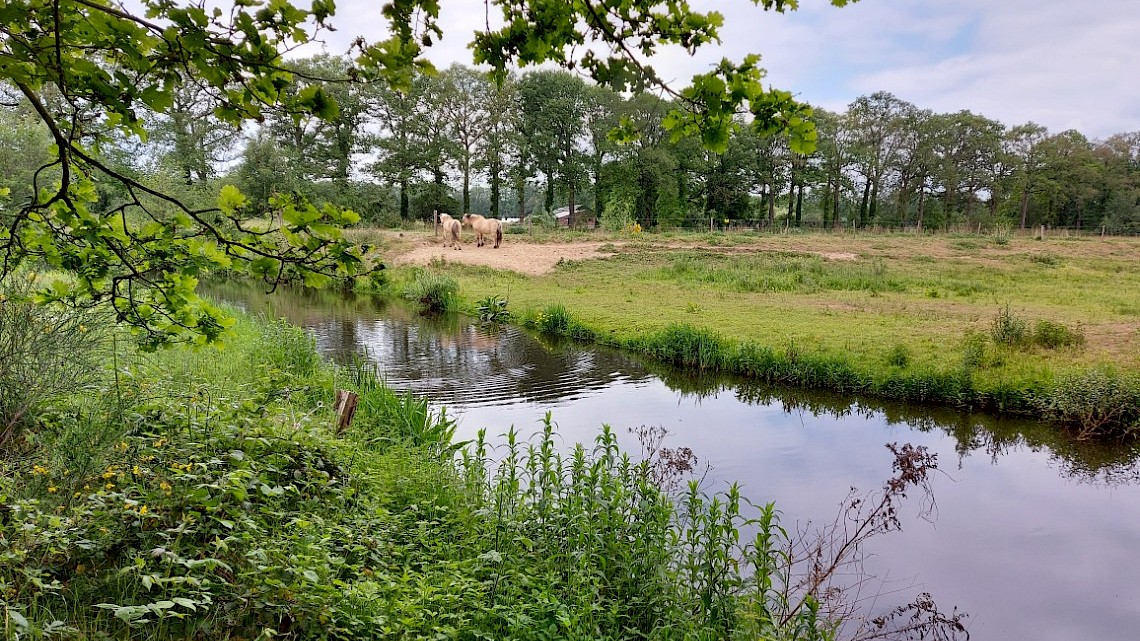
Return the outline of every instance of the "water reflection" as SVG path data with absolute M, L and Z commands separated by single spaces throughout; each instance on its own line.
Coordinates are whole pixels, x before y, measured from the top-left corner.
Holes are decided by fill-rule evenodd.
M 787 414 L 883 421 L 888 426 L 904 426 L 922 432 L 940 432 L 954 439 L 959 468 L 968 457 L 983 456 L 992 462 L 1019 447 L 1046 454 L 1061 475 L 1086 482 L 1123 486 L 1140 480 L 1140 448 L 1075 440 L 1047 424 L 928 406 L 887 402 L 877 399 L 776 386 L 725 375 L 689 372 L 614 350 L 579 344 L 559 337 L 536 336 L 513 326 L 485 327 L 458 315 L 424 316 L 409 306 L 378 297 L 350 295 L 320 290 L 283 290 L 271 295 L 253 284 L 230 281 L 210 284 L 204 292 L 253 312 L 283 318 L 314 333 L 320 352 L 342 364 L 362 355 L 377 364 L 390 386 L 430 396 L 434 402 L 461 410 L 490 406 L 569 406 L 616 384 L 637 387 L 657 379 L 678 396 L 678 402 L 699 402 L 728 395 L 745 404 L 777 408 Z
M 1132 639 L 1140 619 L 1140 554 L 1140 479 L 1135 448 L 1073 441 L 1049 426 L 1028 421 L 756 384 L 731 377 L 689 374 L 619 352 L 538 338 L 516 328 L 484 329 L 462 318 L 425 319 L 403 305 L 320 292 L 280 292 L 272 297 L 245 285 L 219 284 L 208 293 L 311 329 L 322 351 L 341 362 L 364 354 L 379 365 L 391 386 L 427 394 L 460 420 L 460 439 L 486 427 L 493 436 L 513 425 L 526 434 L 536 429 L 544 413 L 550 410 L 566 443 L 591 441 L 603 423 L 611 424 L 628 449 L 639 446 L 626 427 L 660 425 L 672 432 L 670 446 L 686 445 L 713 468 L 706 480 L 713 490 L 738 480 L 754 502 L 776 501 L 789 528 L 808 522 L 829 523 L 851 486 L 873 491 L 890 475 L 891 456 L 883 446 L 887 442 L 923 444 L 938 455 L 944 475 L 933 483 L 939 518 L 933 526 L 917 518 L 915 505 L 905 519 L 904 532 L 874 541 L 864 570 L 886 581 L 884 604 L 906 602 L 921 590 L 931 591 L 944 608 L 956 605 L 970 614 L 970 634 L 975 641 L 1014 639 Z

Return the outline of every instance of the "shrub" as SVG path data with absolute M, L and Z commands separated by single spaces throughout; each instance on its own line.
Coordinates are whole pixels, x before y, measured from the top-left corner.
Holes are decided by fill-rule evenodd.
M 1075 430 L 1078 438 L 1084 439 L 1098 437 L 1126 437 L 1135 435 L 1140 428 L 1140 381 L 1127 379 L 1108 369 L 1095 369 L 1064 378 L 1052 389 L 1036 402 L 1044 417 L 1061 423 Z
M 485 323 L 496 323 L 508 321 L 511 315 L 506 309 L 508 301 L 497 295 L 492 295 L 480 300 L 476 304 L 476 309 L 479 320 Z
M 990 336 L 995 344 L 1016 347 L 1028 345 L 1031 339 L 1028 323 L 1023 319 L 1015 315 L 1008 305 L 1003 309 L 999 309 L 998 315 L 991 324 Z
M 31 299 L 39 285 L 34 273 L 9 274 L 0 284 L 0 446 L 6 445 L 22 428 L 31 425 L 37 414 L 50 399 L 74 392 L 97 379 L 100 373 L 101 347 L 108 335 L 109 319 L 100 317 L 97 313 L 58 306 L 38 304 Z
M 722 337 L 706 329 L 693 327 L 685 324 L 672 324 L 656 334 L 648 336 L 640 342 L 639 349 L 657 359 L 677 365 L 715 370 L 724 368 L 728 345 Z
M 1080 328 L 1074 330 L 1062 324 L 1046 320 L 1038 320 L 1034 327 L 1032 342 L 1042 347 L 1051 349 L 1060 347 L 1079 346 L 1085 344 L 1085 337 Z
M 458 304 L 458 282 L 451 276 L 428 270 L 421 270 L 416 272 L 414 279 L 405 289 L 403 298 L 418 302 L 425 313 L 437 313 L 455 310 Z
M 911 359 L 910 351 L 905 345 L 899 344 L 895 344 L 888 352 L 886 356 L 886 360 L 889 365 L 897 367 L 904 368 L 910 363 Z
M 536 328 L 545 333 L 563 335 L 567 335 L 572 321 L 570 314 L 564 305 L 560 304 L 552 304 L 545 307 L 539 314 L 536 320 Z

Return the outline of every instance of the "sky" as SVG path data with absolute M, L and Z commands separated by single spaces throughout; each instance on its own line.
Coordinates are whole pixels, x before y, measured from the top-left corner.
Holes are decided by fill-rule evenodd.
M 738 61 L 749 53 L 759 53 L 768 85 L 793 92 L 803 102 L 840 112 L 857 97 L 884 90 L 921 108 L 943 113 L 969 110 L 1012 126 L 1034 122 L 1054 133 L 1075 128 L 1091 138 L 1104 138 L 1116 133 L 1140 131 L 1140 0 L 865 0 L 837 9 L 827 0 L 801 0 L 800 10 L 783 14 L 764 12 L 748 0 L 689 0 L 694 8 L 719 11 L 725 16 L 720 45 L 707 47 L 691 57 L 682 51 L 667 51 L 650 60 L 661 76 L 679 88 L 724 57 Z M 441 22 L 445 37 L 431 49 L 428 57 L 440 68 L 455 62 L 471 65 L 471 53 L 466 47 L 474 30 L 486 24 L 484 3 L 478 0 L 441 0 Z M 337 0 L 336 32 L 326 36 L 329 53 L 342 53 L 355 35 L 374 42 L 387 36 L 379 11 L 383 0 Z

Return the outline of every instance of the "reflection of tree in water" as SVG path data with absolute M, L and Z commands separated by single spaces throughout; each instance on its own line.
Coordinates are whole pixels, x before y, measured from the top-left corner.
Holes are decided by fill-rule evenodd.
M 1046 422 L 981 414 L 947 408 L 888 402 L 875 399 L 859 398 L 811 390 L 793 389 L 736 380 L 737 398 L 750 404 L 779 405 L 787 412 L 806 412 L 816 416 L 824 415 L 839 418 L 855 415 L 865 418 L 880 416 L 889 425 L 902 424 L 923 432 L 940 431 L 954 437 L 959 461 L 981 451 L 996 465 L 1001 457 L 1019 448 L 1047 453 L 1063 475 L 1084 482 L 1116 485 L 1140 482 L 1140 448 L 1115 443 L 1080 440 Z
M 376 364 L 391 386 L 424 394 L 441 403 L 515 402 L 519 399 L 535 402 L 549 402 L 607 386 L 617 378 L 643 379 L 648 376 L 625 354 L 611 350 L 585 348 L 568 341 L 541 341 L 514 327 L 480 327 L 457 315 L 421 316 L 413 308 L 379 299 L 325 291 L 282 289 L 272 295 L 246 283 L 222 282 L 203 289 L 210 296 L 242 305 L 247 311 L 282 317 L 313 332 L 321 352 L 336 362 L 345 363 L 361 356 Z
M 1041 422 L 1003 418 L 946 408 L 887 402 L 848 395 L 770 385 L 731 376 L 691 372 L 645 360 L 627 353 L 544 336 L 534 336 L 515 327 L 481 327 L 460 316 L 423 317 L 411 308 L 372 297 L 345 295 L 334 292 L 282 290 L 269 297 L 261 288 L 242 283 L 223 282 L 204 288 L 206 294 L 243 305 L 250 312 L 285 318 L 314 332 L 321 352 L 342 363 L 364 354 L 379 366 L 391 386 L 425 394 L 444 404 L 549 402 L 581 396 L 619 380 L 642 381 L 654 375 L 675 392 L 700 399 L 729 390 L 748 404 L 780 406 L 787 413 L 805 412 L 813 416 L 859 417 L 906 425 L 921 431 L 940 431 L 954 437 L 959 460 L 983 452 L 996 465 L 1002 456 L 1020 447 L 1048 453 L 1063 475 L 1089 483 L 1124 484 L 1140 482 L 1140 452 L 1136 447 L 1077 441 L 1053 426 Z

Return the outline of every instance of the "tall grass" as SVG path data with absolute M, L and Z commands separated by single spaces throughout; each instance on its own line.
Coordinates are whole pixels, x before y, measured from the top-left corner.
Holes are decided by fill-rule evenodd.
M 317 361 L 311 339 L 296 327 L 241 319 L 225 351 L 176 349 L 149 355 L 120 354 L 123 390 L 52 405 L 41 430 L 19 457 L 0 456 L 0 577 L 3 638 L 281 638 L 308 639 L 418 638 L 701 639 L 746 634 L 754 604 L 765 598 L 740 562 L 741 498 L 707 497 L 694 489 L 680 505 L 652 481 L 649 465 L 620 452 L 614 434 L 605 428 L 594 445 L 560 455 L 549 415 L 541 435 L 525 443 L 513 432 L 499 451 L 481 439 L 467 447 L 453 441 L 455 422 L 413 396 L 393 393 L 363 361 L 339 369 Z M 361 396 L 354 427 L 337 438 L 327 403 L 335 386 L 349 386 Z M 831 624 L 813 615 L 764 630 L 770 639 L 823 635 Z M 74 456 L 78 443 L 85 443 L 87 456 Z
M 549 414 L 540 433 L 527 440 L 511 429 L 500 447 L 491 447 L 482 433 L 470 445 L 453 442 L 455 422 L 414 396 L 392 392 L 363 360 L 339 368 L 317 361 L 311 339 L 297 327 L 240 319 L 225 351 L 176 349 L 151 355 L 120 354 L 123 376 L 114 405 L 81 396 L 52 406 L 43 428 L 19 457 L 0 455 L 0 578 L 3 638 L 292 639 L 454 638 L 485 639 L 832 639 L 839 621 L 827 618 L 824 591 L 802 588 L 790 542 L 771 504 L 754 510 L 735 487 L 711 496 L 694 483 L 679 497 L 664 490 L 653 460 L 635 460 L 619 448 L 615 434 L 605 426 L 593 444 L 563 454 Z M 336 387 L 350 387 L 361 396 L 354 426 L 338 437 L 327 401 Z M 80 442 L 97 457 L 80 461 L 72 449 Z
M 406 285 L 403 295 L 405 299 L 417 302 L 423 311 L 429 313 L 436 313 L 458 311 L 459 307 L 458 293 L 459 289 L 458 283 L 452 276 L 433 270 L 417 270 L 411 282 Z

